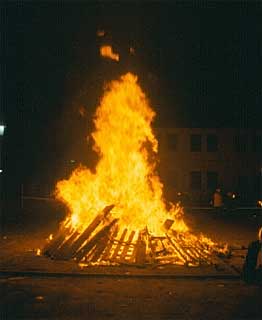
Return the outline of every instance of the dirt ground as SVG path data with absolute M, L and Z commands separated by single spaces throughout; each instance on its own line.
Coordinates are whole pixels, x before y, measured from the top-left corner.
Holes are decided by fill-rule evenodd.
M 82 278 L 66 276 L 54 277 L 47 277 L 43 275 L 34 276 L 18 275 L 14 276 L 0 271 L 1 309 L 0 320 L 15 319 L 135 319 L 212 319 L 221 320 L 232 319 L 236 320 L 249 319 L 255 320 L 262 319 L 262 287 L 247 285 L 238 278 L 206 278 L 198 279 L 184 277 L 180 279 L 155 277 L 151 278 L 121 278 L 116 276 L 108 277 L 96 277 Z M 252 213 L 244 214 L 237 213 L 219 216 L 209 213 L 201 213 L 189 212 L 184 219 L 196 234 L 202 232 L 216 241 L 226 242 L 232 245 L 247 246 L 249 242 L 256 239 L 258 227 L 262 224 L 262 215 Z M 54 232 L 59 224 L 54 220 L 48 224 L 45 218 L 37 224 L 31 216 L 31 224 L 18 224 L 10 228 L 5 228 L 1 235 L 0 246 L 0 269 L 8 260 L 19 271 L 19 260 L 23 252 L 43 246 L 45 239 L 50 232 Z M 4 265 L 8 270 L 8 263 Z

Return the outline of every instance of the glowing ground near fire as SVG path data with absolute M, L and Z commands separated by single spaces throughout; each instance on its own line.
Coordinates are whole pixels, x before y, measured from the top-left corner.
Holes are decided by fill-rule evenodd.
M 202 264 L 212 264 L 217 253 L 225 252 L 226 248 L 219 246 L 203 235 L 197 236 L 190 231 L 183 219 L 183 210 L 178 204 L 166 203 L 163 196 L 163 186 L 156 171 L 158 144 L 151 127 L 155 114 L 137 82 L 137 77 L 131 73 L 127 73 L 118 80 L 110 83 L 107 87 L 94 116 L 95 131 L 92 135 L 94 142 L 94 150 L 98 153 L 99 157 L 95 172 L 83 166 L 76 169 L 67 180 L 58 181 L 56 191 L 56 197 L 67 205 L 69 212 L 58 233 L 47 245 L 44 250 L 45 254 L 55 259 L 73 259 L 80 263 L 91 264 L 142 264 L 167 263 L 181 265 L 198 266 Z

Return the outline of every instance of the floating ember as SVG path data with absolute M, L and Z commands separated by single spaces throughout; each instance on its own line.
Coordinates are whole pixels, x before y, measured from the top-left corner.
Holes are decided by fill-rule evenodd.
M 57 198 L 65 203 L 69 209 L 69 213 L 56 236 L 51 239 L 44 250 L 45 254 L 57 259 L 73 259 L 80 263 L 93 264 L 118 264 L 125 263 L 129 264 L 164 263 L 197 266 L 201 264 L 211 264 L 213 254 L 221 249 L 207 237 L 194 235 L 183 220 L 183 211 L 181 207 L 172 203 L 165 203 L 163 196 L 163 186 L 156 171 L 158 144 L 151 126 L 155 113 L 150 107 L 145 95 L 137 83 L 137 77 L 128 72 L 117 81 L 112 81 L 107 88 L 96 111 L 94 119 L 95 131 L 92 135 L 95 142 L 94 149 L 100 157 L 94 173 L 83 165 L 73 171 L 69 179 L 57 182 L 56 194 Z
M 113 52 L 113 50 L 111 46 L 107 45 L 103 46 L 101 46 L 100 49 L 100 55 L 103 57 L 117 61 L 119 61 L 119 54 Z

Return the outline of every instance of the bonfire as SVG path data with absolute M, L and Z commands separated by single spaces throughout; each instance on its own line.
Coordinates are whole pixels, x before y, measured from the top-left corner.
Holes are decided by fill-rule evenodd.
M 44 254 L 56 259 L 72 259 L 82 264 L 112 265 L 121 264 L 143 265 L 150 264 L 171 264 L 193 266 L 212 263 L 212 256 L 224 249 L 203 235 L 195 235 L 185 223 L 183 209 L 179 204 L 175 204 L 165 201 L 163 194 L 163 186 L 157 173 L 158 154 L 158 142 L 153 132 L 152 125 L 155 114 L 139 84 L 137 76 L 131 73 L 127 73 L 116 80 L 109 83 L 97 108 L 94 117 L 95 131 L 91 134 L 94 141 L 93 149 L 100 156 L 94 172 L 84 166 L 80 166 L 73 171 L 69 179 L 60 181 L 56 184 L 56 198 L 64 203 L 68 209 L 68 215 L 54 238 L 50 237 L 50 241 L 44 249 Z

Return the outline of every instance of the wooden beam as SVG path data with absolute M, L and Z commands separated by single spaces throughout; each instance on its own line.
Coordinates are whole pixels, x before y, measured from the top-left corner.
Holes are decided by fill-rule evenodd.
M 169 241 L 174 248 L 178 256 L 183 263 L 186 263 L 187 262 L 187 258 L 184 253 L 181 249 L 178 242 L 172 239 L 166 234 L 167 237 Z
M 120 256 L 120 262 L 125 262 L 126 260 L 126 256 L 130 247 L 130 243 L 131 244 L 133 239 L 135 235 L 135 231 L 132 231 L 129 236 L 127 242 L 126 242 L 122 252 Z
M 163 225 L 164 230 L 167 231 L 170 229 L 174 222 L 174 220 L 170 219 L 166 219 L 166 220 Z
M 57 259 L 66 260 L 70 259 L 70 254 L 71 247 L 73 243 L 79 235 L 79 233 L 78 231 L 74 231 L 69 238 L 63 242 L 63 244 L 54 252 L 53 253 L 54 258 Z
M 146 260 L 146 242 L 144 237 L 143 232 L 140 232 L 139 234 L 137 243 L 136 247 L 135 263 L 141 265 L 141 264 L 145 264 Z
M 118 225 L 115 225 L 115 227 L 113 231 L 113 234 L 109 236 L 109 241 L 104 252 L 103 253 L 102 257 L 101 258 L 102 261 L 108 261 L 110 257 L 111 253 L 111 250 L 114 244 L 115 239 L 117 236 L 119 229 Z
M 63 243 L 64 242 L 67 235 L 70 235 L 70 230 L 67 228 L 63 226 L 64 227 L 61 227 L 56 236 L 52 241 L 47 244 L 47 245 L 43 250 L 43 254 L 48 256 L 52 257 L 55 252 Z
M 111 210 L 113 209 L 114 205 L 110 205 L 110 206 L 105 207 L 102 212 L 101 214 L 100 212 L 88 226 L 81 234 L 76 240 L 76 241 L 72 243 L 71 247 L 69 248 L 68 249 L 66 254 L 68 259 L 72 258 L 75 254 L 80 248 L 89 238 L 92 233 L 108 215 Z
M 110 230 L 113 226 L 118 220 L 119 219 L 115 219 L 108 225 L 107 225 L 104 227 L 98 232 L 74 255 L 77 261 L 81 261 L 84 257 L 104 236 L 109 233 Z
M 118 243 L 110 259 L 111 261 L 115 261 L 118 255 L 119 255 L 119 251 L 123 244 L 123 242 L 127 233 L 127 229 L 126 227 L 123 231 L 121 236 L 119 240 L 118 239 Z
M 97 262 L 106 248 L 107 246 L 110 242 L 110 236 L 112 232 L 112 230 L 110 230 L 108 234 L 107 234 L 102 238 L 99 241 L 96 246 L 96 250 L 95 250 L 93 255 L 91 259 L 91 262 Z

